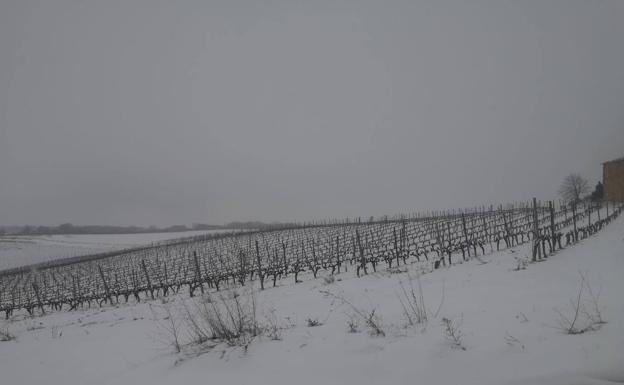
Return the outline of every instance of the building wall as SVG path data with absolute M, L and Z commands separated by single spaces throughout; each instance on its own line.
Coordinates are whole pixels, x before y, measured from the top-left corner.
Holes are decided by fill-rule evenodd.
M 621 159 L 603 163 L 603 182 L 605 195 L 604 199 L 612 201 L 624 201 L 624 158 L 619 158 Z

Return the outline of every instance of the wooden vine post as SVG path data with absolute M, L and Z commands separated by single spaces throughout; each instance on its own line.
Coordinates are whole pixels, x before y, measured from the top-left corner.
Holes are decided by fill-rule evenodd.
M 539 230 L 538 223 L 537 206 L 537 202 L 535 197 L 533 197 L 533 231 L 532 256 L 532 260 L 534 263 L 537 259 L 537 254 L 539 247 Z
M 461 218 L 462 220 L 462 224 L 465 241 L 466 247 L 467 247 L 468 257 L 471 257 L 470 252 L 470 247 L 468 246 L 469 242 L 469 239 L 466 224 L 465 214 L 462 212 Z
M 574 235 L 573 233 L 574 242 L 578 242 L 578 233 L 576 219 L 576 202 L 573 202 L 572 205 L 572 209 L 573 225 Z
M 556 242 L 555 221 L 555 214 L 554 205 L 552 201 L 549 201 L 550 221 L 551 242 L 552 247 L 552 251 L 554 252 L 556 247 Z
M 110 304 L 112 304 L 112 298 L 111 296 L 109 287 L 104 275 L 101 265 L 98 265 L 98 268 L 99 274 L 102 280 L 106 295 L 107 299 L 108 299 Z
M 144 259 L 141 259 L 141 265 L 147 284 L 148 291 L 150 292 L 150 295 L 153 301 L 154 298 L 154 292 L 150 277 Z
M 261 259 L 260 255 L 259 248 L 258 240 L 255 240 L 256 257 L 257 267 L 257 273 L 260 281 L 261 289 L 262 290 L 264 290 L 264 275 L 262 271 L 261 264 Z

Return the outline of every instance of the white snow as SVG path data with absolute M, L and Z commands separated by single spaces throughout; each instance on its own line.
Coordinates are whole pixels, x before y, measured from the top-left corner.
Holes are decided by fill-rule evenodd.
M 293 325 L 284 331 L 280 342 L 261 336 L 246 349 L 220 344 L 201 354 L 189 353 L 195 348 L 189 345 L 180 355 L 162 343 L 161 316 L 157 310 L 162 301 L 53 313 L 32 318 L 20 314 L 6 324 L 17 340 L 0 343 L 0 383 L 5 384 L 231 384 L 479 384 L 606 384 L 624 379 L 624 218 L 620 217 L 597 234 L 538 263 L 529 264 L 526 270 L 513 271 L 517 264 L 514 257 L 528 254 L 527 245 L 484 256 L 485 265 L 475 260 L 425 274 L 420 278 L 427 307 L 434 314 L 444 293 L 444 300 L 437 319 L 431 314 L 427 326 L 406 327 L 397 295 L 400 289 L 399 281 L 407 282 L 407 273 L 391 274 L 383 269 L 362 278 L 356 278 L 353 270 L 340 274 L 335 283 L 325 284 L 322 278 L 302 277 L 303 283 L 294 285 L 291 276 L 279 282 L 279 286 L 256 294 L 260 320 L 272 310 L 280 323 Z M 569 301 L 579 293 L 580 272 L 585 273 L 595 292 L 600 291 L 600 302 L 606 323 L 597 330 L 578 335 L 567 335 L 557 328 L 557 309 L 567 312 Z M 361 324 L 361 333 L 348 333 L 349 307 L 323 294 L 324 289 L 340 295 L 362 310 L 374 309 L 382 318 L 386 337 L 372 337 Z M 441 321 L 444 316 L 460 321 L 465 350 L 453 348 L 443 335 Z M 178 297 L 166 299 L 170 302 L 191 301 L 183 288 Z M 318 318 L 324 325 L 310 328 L 306 325 L 306 318 Z M 411 266 L 410 274 L 415 277 L 417 273 Z
M 155 243 L 168 240 L 222 232 L 227 232 L 233 230 L 208 230 L 204 231 L 197 231 L 162 233 L 122 234 L 94 234 L 60 235 L 22 236 L 0 236 L 0 270 L 13 268 L 57 259 L 106 252 Z

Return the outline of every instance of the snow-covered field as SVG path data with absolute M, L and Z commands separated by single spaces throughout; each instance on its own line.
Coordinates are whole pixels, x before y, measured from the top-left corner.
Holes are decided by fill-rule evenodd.
M 517 270 L 516 258 L 528 255 L 528 245 L 514 248 L 422 275 L 420 279 L 429 319 L 427 323 L 408 327 L 399 300 L 402 282 L 406 285 L 409 280 L 407 272 L 382 270 L 358 279 L 353 270 L 340 274 L 334 283 L 302 276 L 303 282 L 295 285 L 291 279 L 282 280 L 277 286 L 255 294 L 259 322 L 269 319 L 284 327 L 279 341 L 260 335 L 246 348 L 225 345 L 185 346 L 180 354 L 163 343 L 165 319 L 162 310 L 165 302 L 174 309 L 192 302 L 182 291 L 178 297 L 142 303 L 55 313 L 31 318 L 19 313 L 6 326 L 17 339 L 0 343 L 0 383 L 5 384 L 252 384 L 479 384 L 610 384 L 624 379 L 624 217 L 621 217 L 597 234 L 538 263 L 529 264 L 525 270 Z M 599 308 L 606 323 L 584 334 L 568 335 L 557 327 L 560 312 L 570 314 L 570 300 L 576 301 L 581 283 L 580 272 L 586 276 L 595 295 L 599 294 Z M 360 319 L 357 333 L 349 333 L 347 324 L 355 313 L 351 307 L 327 295 L 327 291 L 348 301 L 363 312 L 373 311 L 380 317 L 385 336 L 372 336 Z M 458 321 L 463 349 L 453 346 L 443 333 L 442 318 Z M 323 325 L 309 328 L 307 318 L 319 320 Z M 415 278 L 418 272 L 411 266 L 408 273 Z M 588 301 L 587 288 L 581 301 Z
M 63 258 L 112 251 L 132 247 L 151 244 L 151 243 L 185 237 L 230 231 L 232 230 L 208 230 L 204 231 L 197 231 L 162 233 L 124 234 L 98 234 L 31 236 L 6 236 L 0 237 L 0 270 L 6 269 Z

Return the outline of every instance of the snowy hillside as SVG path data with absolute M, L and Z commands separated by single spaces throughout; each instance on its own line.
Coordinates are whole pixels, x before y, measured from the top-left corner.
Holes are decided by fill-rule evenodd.
M 165 315 L 169 311 L 180 323 L 186 308 L 193 310 L 199 298 L 189 298 L 186 292 L 161 300 L 49 314 L 32 318 L 20 312 L 8 322 L 0 321 L 0 330 L 6 329 L 16 339 L 0 343 L 0 379 L 3 384 L 167 384 L 209 383 L 214 384 L 548 384 L 606 384 L 624 379 L 624 218 L 620 217 L 597 234 L 538 263 L 527 264 L 524 270 L 518 261 L 531 254 L 527 244 L 420 275 L 414 264 L 392 270 L 380 269 L 375 273 L 357 279 L 352 269 L 334 279 L 305 277 L 299 285 L 290 280 L 278 281 L 278 287 L 255 292 L 254 299 L 258 323 L 274 329 L 254 338 L 245 346 L 229 346 L 224 343 L 189 344 L 188 329 L 180 325 L 182 348 L 180 354 L 171 346 L 170 321 Z M 419 281 L 427 320 L 410 326 L 402 305 L 410 302 L 412 289 L 420 303 Z M 588 314 L 579 314 L 577 327 L 591 326 L 585 333 L 571 335 L 562 330 L 562 317 L 573 317 L 576 302 Z M 242 302 L 249 301 L 249 286 L 236 289 Z M 364 319 L 373 312 L 377 334 Z M 589 322 L 587 318 L 599 316 L 607 323 Z M 220 295 L 233 297 L 232 292 L 211 296 L 218 303 Z M 452 323 L 450 334 L 443 322 Z
M 0 270 L 13 268 L 58 259 L 119 250 L 127 248 L 151 244 L 168 240 L 222 232 L 227 232 L 232 230 L 208 230 L 204 231 L 196 231 L 161 233 L 117 234 L 99 234 L 20 236 L 6 236 L 0 237 Z

